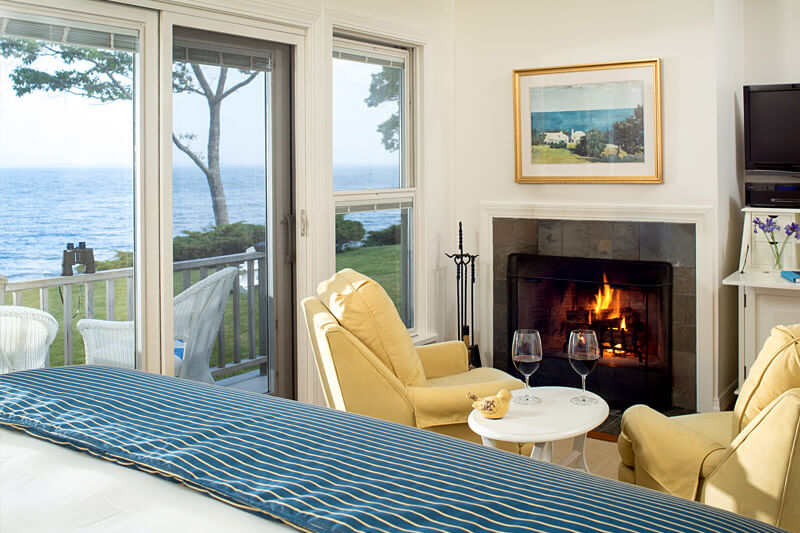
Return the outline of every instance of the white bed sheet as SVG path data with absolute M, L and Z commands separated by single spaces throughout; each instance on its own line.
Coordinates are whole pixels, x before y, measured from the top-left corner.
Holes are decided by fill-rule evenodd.
M 98 532 L 176 532 L 189 533 L 235 531 L 239 533 L 283 533 L 295 530 L 287 525 L 253 515 L 173 482 L 41 440 L 13 430 L 0 429 L 0 533 L 77 531 Z

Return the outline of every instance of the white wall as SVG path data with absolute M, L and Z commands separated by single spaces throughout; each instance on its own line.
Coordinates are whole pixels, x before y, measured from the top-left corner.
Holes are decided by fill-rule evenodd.
M 744 25 L 742 0 L 714 0 L 715 65 L 717 98 L 717 156 L 716 235 L 718 267 L 715 282 L 720 325 L 715 333 L 719 354 L 717 376 L 722 409 L 729 408 L 733 398 L 733 389 L 738 380 L 738 336 L 730 333 L 736 330 L 738 323 L 738 293 L 735 287 L 723 286 L 720 281 L 737 269 L 741 244 L 741 227 L 743 218 L 740 211 L 743 204 L 743 126 L 742 121 L 743 39 Z
M 559 3 L 543 0 L 510 0 L 499 3 L 474 0 L 458 0 L 455 15 L 455 88 L 456 191 L 459 213 L 472 232 L 479 201 L 581 201 L 668 205 L 689 203 L 711 205 L 715 192 L 715 114 L 713 16 L 712 1 L 641 2 L 636 0 L 586 1 Z M 662 57 L 664 185 L 519 185 L 514 183 L 512 112 L 512 70 L 516 68 L 554 66 Z
M 796 0 L 744 0 L 744 84 L 751 85 L 785 83 L 800 83 L 800 20 L 800 3 Z
M 741 72 L 741 53 L 729 50 L 729 44 L 741 38 L 741 3 L 736 1 L 715 13 L 715 0 L 681 0 L 666 2 L 643 2 L 635 0 L 581 1 L 557 4 L 542 0 L 508 0 L 499 4 L 473 0 L 458 0 L 455 12 L 455 133 L 456 215 L 476 239 L 481 202 L 538 203 L 582 203 L 598 205 L 635 205 L 647 207 L 702 206 L 712 213 L 707 247 L 698 251 L 698 298 L 708 298 L 712 317 L 700 316 L 699 331 L 711 327 L 713 334 L 705 345 L 698 345 L 698 358 L 709 357 L 708 351 L 717 351 L 721 331 L 733 332 L 737 313 L 730 311 L 730 297 L 722 298 L 727 311 L 719 313 L 720 280 L 732 270 L 730 246 L 737 241 L 740 229 L 737 223 L 738 201 L 736 136 L 729 135 L 733 121 L 733 97 Z M 662 61 L 663 155 L 663 185 L 514 184 L 512 69 L 592 63 L 661 57 Z M 709 388 L 697 397 L 703 409 L 711 408 L 735 378 L 736 343 L 724 342 L 718 358 L 706 370 Z M 707 277 L 700 277 L 700 264 L 707 264 Z M 719 138 L 719 128 L 730 128 Z

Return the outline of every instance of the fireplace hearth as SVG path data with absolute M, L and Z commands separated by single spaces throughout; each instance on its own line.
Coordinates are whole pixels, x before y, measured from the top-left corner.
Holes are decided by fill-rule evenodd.
M 544 352 L 543 364 L 533 378 L 535 385 L 577 386 L 580 380 L 568 363 L 566 349 L 569 332 L 574 329 L 587 328 L 596 332 L 601 345 L 601 356 L 596 369 L 587 381 L 587 388 L 603 396 L 613 408 L 623 409 L 638 402 L 665 409 L 671 407 L 672 381 L 671 358 L 672 293 L 673 273 L 672 264 L 665 262 L 598 259 L 527 254 L 509 254 L 506 277 L 508 290 L 508 338 L 512 338 L 515 329 L 532 328 L 540 330 Z M 513 369 L 509 351 L 507 369 Z

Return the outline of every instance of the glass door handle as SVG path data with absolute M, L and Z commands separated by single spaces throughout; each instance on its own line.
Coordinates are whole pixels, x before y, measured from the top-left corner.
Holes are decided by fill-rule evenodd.
M 283 215 L 283 217 L 280 223 L 286 226 L 286 244 L 284 258 L 284 263 L 289 264 L 294 263 L 296 251 L 295 248 L 295 214 L 293 213 Z

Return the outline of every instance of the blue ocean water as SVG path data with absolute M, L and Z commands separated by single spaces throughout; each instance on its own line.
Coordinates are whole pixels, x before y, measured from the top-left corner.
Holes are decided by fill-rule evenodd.
M 63 169 L 41 168 L 11 169 L 0 168 L 0 275 L 15 281 L 59 275 L 61 268 L 61 253 L 67 242 L 85 241 L 94 251 L 97 260 L 112 259 L 116 250 L 133 250 L 133 174 L 129 168 L 79 168 Z M 203 230 L 214 225 L 210 195 L 205 177 L 196 167 L 178 167 L 173 170 L 173 231 L 176 235 L 185 230 Z M 230 220 L 264 225 L 266 198 L 263 167 L 225 167 L 223 171 L 223 184 L 227 197 Z M 363 188 L 397 187 L 397 166 L 380 167 L 338 167 L 334 169 L 334 181 L 340 189 Z M 367 231 L 380 229 L 400 221 L 397 210 L 347 215 L 363 222 Z
M 634 115 L 634 108 L 610 109 L 539 112 L 531 112 L 531 129 L 542 132 L 563 131 L 570 132 L 571 130 L 588 132 L 591 128 L 602 132 L 612 128 L 614 123 L 621 121 Z

